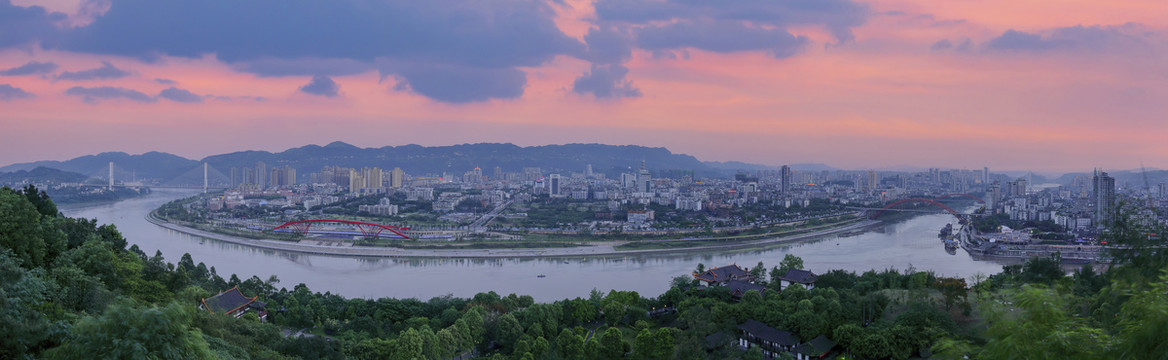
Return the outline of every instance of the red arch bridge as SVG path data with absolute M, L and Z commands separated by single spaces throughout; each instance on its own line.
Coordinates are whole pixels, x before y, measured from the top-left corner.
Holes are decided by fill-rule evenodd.
M 894 202 L 881 208 L 855 208 L 862 210 L 868 210 L 873 212 L 870 218 L 875 218 L 882 214 L 885 210 L 896 211 L 908 211 L 931 212 L 933 211 L 898 209 L 891 209 L 901 204 L 913 202 L 930 204 L 934 205 L 955 216 L 960 220 L 965 221 L 968 216 L 974 216 L 978 214 L 968 214 L 959 212 L 938 201 L 945 198 L 954 197 L 965 197 L 979 202 L 984 203 L 983 199 L 967 194 L 955 194 L 943 195 L 934 199 L 922 198 L 916 198 L 902 199 Z
M 355 226 L 362 236 L 376 238 L 381 236 L 382 232 L 388 231 L 405 239 L 412 239 L 400 231 L 411 230 L 408 228 L 384 225 L 364 222 L 344 220 L 322 219 L 313 219 L 309 220 L 302 220 L 287 222 L 268 231 L 276 231 L 285 228 L 299 233 L 303 235 L 308 233 L 313 224 L 322 223 L 346 224 Z

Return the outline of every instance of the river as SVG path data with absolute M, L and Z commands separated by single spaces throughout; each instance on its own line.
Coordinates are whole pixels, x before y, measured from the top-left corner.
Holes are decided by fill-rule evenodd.
M 266 280 L 272 274 L 282 281 L 276 286 L 290 288 L 302 282 L 312 290 L 352 297 L 372 298 L 385 297 L 427 299 L 448 294 L 460 297 L 470 297 L 479 292 L 494 291 L 502 295 L 512 293 L 530 295 L 540 302 L 587 296 L 593 288 L 606 292 L 611 289 L 636 291 L 644 296 L 656 296 L 667 290 L 672 277 L 687 275 L 701 262 L 707 267 L 734 264 L 751 268 L 762 260 L 768 268 L 777 265 L 785 254 L 795 254 L 803 259 L 807 269 L 817 273 L 838 269 L 862 272 L 871 269 L 904 269 L 931 270 L 939 275 L 969 278 L 976 274 L 992 274 L 1001 271 L 1001 263 L 974 260 L 960 248 L 955 256 L 947 254 L 937 236 L 944 224 L 956 221 L 951 215 L 924 215 L 898 222 L 880 225 L 860 234 L 832 235 L 805 242 L 750 250 L 719 251 L 707 254 L 643 255 L 556 259 L 377 259 L 301 254 L 253 248 L 185 234 L 154 225 L 144 219 L 146 214 L 168 201 L 197 194 L 189 190 L 158 189 L 149 195 L 108 204 L 79 207 L 62 207 L 62 212 L 69 217 L 96 218 L 100 224 L 113 223 L 133 243 L 150 256 L 160 250 L 168 262 L 176 262 L 183 253 L 190 253 L 195 261 L 214 267 L 224 279 L 235 273 L 243 280 L 254 275 Z

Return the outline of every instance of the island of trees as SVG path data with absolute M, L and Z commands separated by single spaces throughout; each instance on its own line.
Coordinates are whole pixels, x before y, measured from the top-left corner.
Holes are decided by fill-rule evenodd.
M 1114 245 L 1111 264 L 1101 274 L 1088 265 L 1067 276 L 1056 259 L 1035 258 L 992 275 L 970 279 L 946 278 L 927 271 L 889 270 L 856 273 L 838 270 L 817 275 L 812 289 L 778 280 L 791 270 L 803 268 L 801 259 L 790 255 L 769 267 L 761 263 L 748 267 L 750 288 L 740 292 L 725 286 L 702 286 L 694 274 L 679 274 L 666 293 L 650 298 L 632 291 L 593 292 L 587 297 L 538 304 L 528 295 L 481 293 L 471 298 L 438 297 L 430 299 L 349 299 L 335 294 L 314 292 L 302 284 L 285 288 L 277 277 L 241 279 L 235 275 L 222 275 L 185 254 L 175 264 L 130 245 L 114 226 L 62 216 L 46 194 L 32 187 L 16 190 L 0 188 L 0 347 L 0 358 L 223 359 L 444 359 L 473 357 L 495 359 L 762 359 L 765 353 L 758 346 L 740 347 L 743 324 L 756 324 L 789 334 L 800 344 L 827 338 L 827 356 L 843 359 L 975 358 L 988 359 L 1161 359 L 1168 349 L 1168 256 L 1164 249 L 1164 232 L 1119 222 L 1107 234 Z M 263 320 L 254 310 L 239 317 L 207 311 L 204 300 L 230 288 L 267 305 Z M 707 271 L 705 264 L 696 264 L 695 275 Z

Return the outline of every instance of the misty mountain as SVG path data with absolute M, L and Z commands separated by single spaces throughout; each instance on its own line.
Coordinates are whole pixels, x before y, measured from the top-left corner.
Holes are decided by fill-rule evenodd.
M 459 175 L 478 166 L 489 176 L 496 166 L 507 172 L 520 172 L 526 167 L 538 167 L 545 173 L 556 171 L 566 174 L 570 172 L 584 172 L 586 165 L 591 164 L 594 172 L 617 176 L 622 172 L 638 169 L 643 159 L 649 169 L 694 171 L 698 176 L 714 176 L 720 174 L 719 170 L 704 163 L 689 155 L 675 154 L 666 149 L 631 145 L 573 144 L 523 147 L 512 144 L 486 143 L 428 147 L 417 145 L 389 146 L 378 148 L 361 148 L 342 142 L 334 142 L 324 146 L 309 145 L 275 153 L 263 151 L 247 151 L 211 156 L 202 160 L 225 174 L 232 168 L 256 167 L 257 162 L 264 162 L 268 168 L 290 165 L 303 177 L 326 166 L 337 166 L 354 168 L 373 167 L 388 169 L 399 167 L 413 174 L 440 174 L 444 172 Z
M 31 170 L 20 170 L 0 173 L 0 184 L 15 184 L 25 182 L 30 182 L 34 183 L 39 182 L 74 183 L 85 182 L 89 177 L 83 174 L 55 169 L 46 167 L 37 167 Z
M 10 172 L 24 170 L 30 170 L 40 167 L 50 168 L 77 173 L 91 177 L 106 177 L 109 162 L 113 161 L 115 165 L 115 178 L 126 172 L 134 172 L 139 179 L 148 178 L 164 180 L 172 179 L 197 167 L 199 162 L 168 153 L 156 152 L 149 152 L 138 155 L 132 155 L 122 152 L 106 152 L 95 155 L 84 156 L 65 161 L 42 161 L 14 164 L 0 168 L 0 172 Z

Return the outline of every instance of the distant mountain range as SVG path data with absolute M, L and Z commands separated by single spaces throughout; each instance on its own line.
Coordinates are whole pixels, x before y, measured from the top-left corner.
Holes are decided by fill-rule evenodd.
M 42 161 L 14 164 L 0 168 L 0 172 L 13 172 L 23 170 L 31 170 L 41 167 L 55 169 L 77 173 L 92 177 L 104 178 L 108 176 L 108 165 L 112 160 L 115 164 L 115 178 L 135 176 L 139 178 L 172 179 L 197 167 L 199 162 L 171 154 L 159 152 L 150 152 L 138 155 L 132 155 L 121 152 L 106 152 L 95 155 L 84 156 L 65 161 Z
M 269 168 L 288 165 L 296 169 L 302 178 L 327 166 L 401 168 L 413 174 L 460 174 L 479 166 L 489 176 L 496 166 L 507 172 L 518 172 L 527 167 L 538 167 L 544 172 L 584 172 L 587 165 L 591 165 L 594 172 L 615 176 L 639 168 L 643 160 L 650 170 L 678 170 L 693 173 L 698 176 L 728 177 L 739 171 L 775 170 L 779 167 L 739 162 L 703 162 L 690 155 L 673 153 L 666 148 L 629 145 L 573 144 L 522 147 L 512 144 L 485 143 L 427 147 L 418 145 L 389 146 L 378 148 L 361 148 L 342 142 L 334 142 L 324 146 L 308 145 L 275 153 L 264 151 L 244 151 L 210 156 L 198 161 L 163 152 L 150 152 L 139 155 L 111 152 L 85 156 L 65 161 L 40 161 L 0 167 L 0 172 L 26 171 L 41 167 L 78 173 L 91 177 L 106 178 L 109 161 L 115 162 L 115 177 L 125 178 L 131 176 L 165 182 L 181 177 L 201 178 L 200 164 L 206 162 L 217 171 L 226 174 L 233 168 L 254 168 L 259 161 Z M 791 166 L 800 171 L 819 171 L 833 168 L 820 164 L 801 164 Z
M 41 182 L 48 181 L 60 183 L 75 183 L 84 182 L 91 177 L 82 174 L 45 167 L 37 167 L 31 170 L 22 170 L 0 173 L 0 184 L 12 184 L 24 182 Z
M 226 173 L 231 168 L 254 167 L 257 162 L 264 162 L 267 167 L 290 165 L 301 173 L 316 172 L 325 166 L 399 168 L 414 174 L 440 174 L 444 172 L 459 174 L 480 166 L 484 174 L 490 175 L 496 166 L 507 172 L 518 172 L 527 167 L 537 167 L 545 171 L 584 172 L 587 165 L 591 165 L 594 172 L 613 175 L 639 168 L 643 160 L 648 168 L 656 170 L 665 169 L 690 170 L 705 176 L 718 175 L 721 171 L 686 154 L 675 154 L 666 149 L 631 145 L 572 144 L 523 147 L 511 144 L 497 144 L 489 143 L 426 147 L 418 145 L 390 146 L 378 148 L 361 148 L 341 142 L 334 142 L 324 146 L 311 145 L 290 149 L 282 152 L 248 151 L 211 156 L 204 159 L 211 166 Z
M 108 152 L 80 157 L 65 161 L 41 161 L 16 164 L 0 167 L 0 179 L 72 179 L 59 181 L 78 181 L 76 177 L 106 178 L 110 161 L 115 162 L 115 178 L 150 179 L 160 183 L 172 182 L 193 183 L 202 180 L 201 163 L 205 162 L 220 173 L 228 174 L 231 168 L 254 168 L 258 162 L 264 162 L 268 168 L 289 165 L 296 169 L 302 179 L 326 166 L 400 168 L 417 175 L 445 173 L 459 175 L 479 166 L 484 174 L 491 175 L 496 166 L 507 172 L 519 172 L 526 167 L 539 167 L 544 173 L 557 172 L 564 174 L 583 171 L 590 164 L 594 171 L 613 177 L 639 168 L 642 160 L 651 171 L 680 171 L 706 177 L 730 177 L 737 173 L 779 169 L 781 167 L 733 161 L 701 161 L 690 155 L 674 153 L 665 148 L 629 145 L 573 144 L 522 147 L 513 144 L 486 143 L 428 147 L 417 145 L 389 146 L 377 148 L 362 148 L 342 142 L 334 142 L 324 146 L 308 145 L 274 153 L 265 151 L 244 151 L 210 156 L 200 160 L 192 160 L 168 153 L 154 152 L 132 155 L 121 152 Z M 1109 171 L 1119 186 L 1144 187 L 1144 173 L 1138 170 Z M 1032 176 L 1036 184 L 1047 183 L 1070 184 L 1076 176 L 1084 176 L 1090 182 L 1091 172 L 1080 172 L 1054 177 Z M 804 172 L 834 171 L 839 169 L 824 164 L 802 163 L 790 165 L 793 170 Z M 1163 182 L 1168 182 L 1168 170 L 1148 169 L 1147 174 L 1149 186 L 1154 187 Z M 877 169 L 881 171 L 923 171 L 927 168 L 899 167 Z M 1008 178 L 1025 175 L 1024 171 L 1004 174 Z M 52 172 L 53 168 L 68 173 Z

